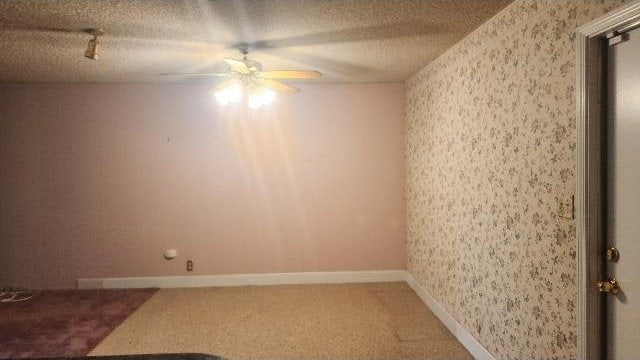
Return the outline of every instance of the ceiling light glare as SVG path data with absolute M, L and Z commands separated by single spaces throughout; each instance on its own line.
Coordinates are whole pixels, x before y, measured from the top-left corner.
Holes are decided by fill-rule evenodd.
M 272 103 L 275 100 L 276 96 L 276 92 L 272 90 L 268 89 L 265 89 L 261 95 L 263 105 L 268 105 Z
M 242 96 L 242 87 L 237 84 L 232 84 L 234 85 L 227 86 L 215 92 L 214 96 L 216 100 L 220 105 L 225 106 L 230 103 L 237 103 L 241 100 Z
M 256 109 L 262 106 L 262 102 L 259 96 L 258 96 L 254 94 L 249 97 L 249 99 L 248 104 L 250 108 L 255 109 Z
M 264 88 L 250 94 L 249 99 L 249 108 L 255 109 L 267 105 L 271 104 L 274 100 L 276 96 L 276 92 L 272 90 Z

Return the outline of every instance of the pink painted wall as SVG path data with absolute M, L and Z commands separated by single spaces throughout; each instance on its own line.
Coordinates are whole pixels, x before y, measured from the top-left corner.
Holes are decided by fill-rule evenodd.
M 186 275 L 185 260 L 195 261 L 195 274 L 213 274 L 396 269 L 405 269 L 404 210 L 404 84 L 340 85 L 305 86 L 299 95 L 279 98 L 271 108 L 254 111 L 217 107 L 211 100 L 207 87 L 174 85 L 23 85 L 0 85 L 0 243 L 0 285 L 24 285 L 35 287 L 75 287 L 76 278 Z M 162 257 L 166 248 L 177 248 L 179 257 L 169 262 Z

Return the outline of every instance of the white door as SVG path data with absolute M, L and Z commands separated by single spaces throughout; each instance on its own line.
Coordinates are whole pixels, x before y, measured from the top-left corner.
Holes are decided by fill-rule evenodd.
M 608 46 L 607 62 L 608 84 L 608 117 L 606 129 L 606 154 L 604 164 L 606 175 L 607 198 L 605 202 L 606 223 L 605 238 L 606 246 L 613 246 L 619 250 L 619 260 L 608 259 L 606 269 L 607 276 L 618 281 L 621 290 L 616 294 L 609 293 L 604 294 L 606 307 L 606 355 L 608 360 L 640 359 L 640 28 L 625 33 L 617 44 Z

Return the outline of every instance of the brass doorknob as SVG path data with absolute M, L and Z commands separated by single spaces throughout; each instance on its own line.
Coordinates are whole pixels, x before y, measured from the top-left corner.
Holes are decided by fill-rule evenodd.
M 599 280 L 597 284 L 598 291 L 608 293 L 616 294 L 620 291 L 620 287 L 618 282 L 616 279 L 612 278 L 604 278 L 600 280 Z
M 620 254 L 619 250 L 615 247 L 611 246 L 606 249 L 606 260 L 612 262 L 618 262 L 620 258 Z

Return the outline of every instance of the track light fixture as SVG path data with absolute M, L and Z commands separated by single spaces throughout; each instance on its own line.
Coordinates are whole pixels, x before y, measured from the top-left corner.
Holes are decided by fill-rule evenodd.
M 99 29 L 85 29 L 84 32 L 89 34 L 93 36 L 93 38 L 89 40 L 86 50 L 84 54 L 85 57 L 94 60 L 99 60 L 100 44 L 97 37 L 104 34 L 103 30 Z

